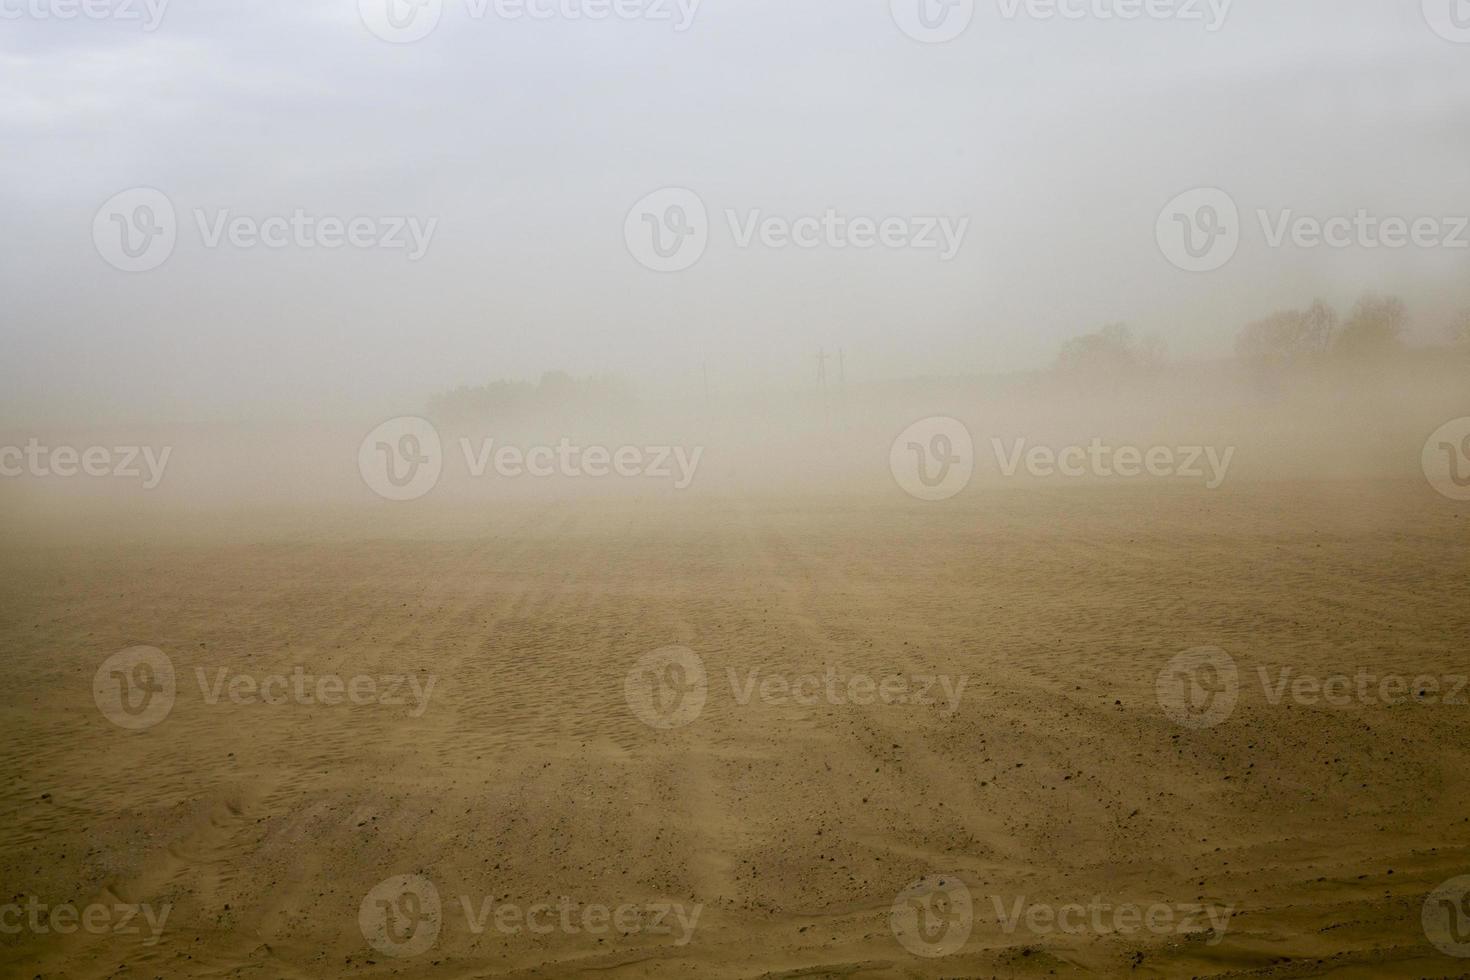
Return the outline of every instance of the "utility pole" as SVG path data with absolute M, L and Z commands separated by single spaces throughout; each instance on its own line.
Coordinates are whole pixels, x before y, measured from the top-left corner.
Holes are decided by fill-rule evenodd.
M 826 363 L 827 357 L 824 348 L 820 348 L 817 356 L 818 366 L 819 396 L 821 404 L 825 427 L 829 420 L 826 384 Z
M 839 406 L 840 422 L 845 430 L 847 423 L 847 406 L 845 376 L 845 352 L 843 348 L 838 349 L 839 397 Z

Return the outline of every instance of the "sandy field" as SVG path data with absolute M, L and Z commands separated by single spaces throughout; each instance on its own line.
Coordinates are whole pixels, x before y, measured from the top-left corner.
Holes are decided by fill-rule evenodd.
M 925 506 L 900 495 L 719 495 L 330 510 L 219 510 L 117 520 L 77 516 L 9 525 L 0 566 L 0 631 L 10 672 L 3 710 L 2 928 L 34 913 L 47 928 L 0 932 L 4 974 L 19 977 L 597 977 L 1466 976 L 1470 962 L 1435 948 L 1421 920 L 1429 893 L 1470 868 L 1469 707 L 1421 691 L 1396 699 L 1279 694 L 1278 680 L 1353 675 L 1450 678 L 1467 670 L 1469 508 L 1407 481 L 1011 488 Z M 1179 653 L 1217 647 L 1239 667 L 1238 704 L 1210 725 L 1171 717 L 1159 677 Z M 161 720 L 103 710 L 108 692 L 163 690 L 158 673 L 101 669 L 115 653 L 155 647 L 174 669 L 172 701 Z

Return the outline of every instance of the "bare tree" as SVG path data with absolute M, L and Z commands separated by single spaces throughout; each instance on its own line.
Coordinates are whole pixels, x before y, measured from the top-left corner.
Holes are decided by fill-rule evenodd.
M 1283 372 L 1293 367 L 1317 361 L 1330 347 L 1337 330 L 1337 314 L 1319 299 L 1306 311 L 1281 311 L 1247 325 L 1237 338 L 1236 351 L 1240 358 L 1258 371 Z
M 1334 353 L 1343 358 L 1351 360 L 1362 360 L 1378 358 L 1398 352 L 1402 347 L 1402 334 L 1408 322 L 1407 308 L 1398 297 L 1381 297 L 1371 294 L 1363 297 L 1357 302 L 1337 337 L 1334 346 Z
M 1166 347 L 1161 338 L 1152 335 L 1136 340 L 1130 327 L 1123 323 L 1115 323 L 1106 326 L 1097 332 L 1073 338 L 1064 343 L 1057 358 L 1057 371 L 1075 376 L 1116 379 L 1145 372 L 1161 366 Z
M 562 370 L 543 373 L 538 383 L 498 380 L 479 386 L 463 386 L 433 395 L 429 402 L 429 411 L 435 418 L 481 422 L 554 417 L 571 413 L 604 413 L 628 410 L 636 401 L 630 388 L 621 379 L 608 375 L 576 379 Z

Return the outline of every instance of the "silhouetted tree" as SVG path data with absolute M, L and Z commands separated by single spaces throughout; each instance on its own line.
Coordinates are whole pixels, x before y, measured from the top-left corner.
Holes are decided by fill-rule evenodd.
M 1076 337 L 1064 343 L 1059 353 L 1056 366 L 1059 372 L 1075 376 L 1097 378 L 1121 378 L 1146 372 L 1161 365 L 1165 352 L 1165 346 L 1161 338 L 1151 335 L 1136 341 L 1130 327 L 1123 323 L 1115 323 L 1106 326 L 1097 332 Z
M 431 396 L 428 411 L 437 419 L 495 423 L 524 419 L 551 418 L 577 413 L 591 416 L 624 411 L 633 406 L 636 400 L 622 380 L 609 376 L 600 376 L 578 379 L 562 371 L 544 373 L 538 384 L 499 380 L 480 386 L 463 386 Z
M 1403 302 L 1395 297 L 1381 297 L 1369 294 L 1357 302 L 1338 335 L 1334 347 L 1334 353 L 1345 360 L 1363 360 L 1380 358 L 1402 350 L 1402 334 L 1407 324 L 1407 310 Z
M 1303 364 L 1315 362 L 1330 348 L 1337 328 L 1337 314 L 1319 299 L 1306 311 L 1281 311 L 1247 325 L 1238 336 L 1235 347 L 1237 355 L 1255 370 L 1267 373 L 1279 373 Z

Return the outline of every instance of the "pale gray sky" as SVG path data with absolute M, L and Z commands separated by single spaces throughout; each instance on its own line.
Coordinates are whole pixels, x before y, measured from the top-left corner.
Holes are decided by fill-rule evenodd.
M 651 386 L 691 384 L 703 359 L 728 384 L 798 382 L 818 346 L 845 346 L 855 378 L 1023 369 L 1046 364 L 1064 338 L 1118 319 L 1164 335 L 1175 358 L 1225 356 L 1244 320 L 1320 295 L 1343 306 L 1365 289 L 1402 293 L 1428 337 L 1452 308 L 1470 304 L 1470 249 L 1268 248 L 1255 209 L 1329 217 L 1365 208 L 1381 216 L 1470 215 L 1470 46 L 1436 35 L 1417 0 L 1236 0 L 1217 32 L 1199 21 L 1005 18 L 1003 0 L 979 0 L 970 28 L 947 44 L 922 44 L 901 31 L 886 0 L 704 0 L 685 32 L 666 21 L 472 18 L 470 0 L 446 0 L 438 29 L 410 45 L 384 42 L 365 27 L 358 0 L 174 0 L 152 33 L 131 21 L 40 18 L 34 12 L 77 0 L 0 0 L 0 209 L 8 233 L 0 238 L 0 412 L 8 422 L 121 417 L 314 417 L 415 408 L 436 388 L 553 370 L 618 372 Z M 933 251 L 737 248 L 725 210 L 769 215 L 936 216 L 970 219 L 961 250 L 947 263 Z M 193 212 L 242 215 L 401 216 L 438 221 L 424 257 L 410 262 L 402 250 L 207 247 Z M 1180 271 L 1155 243 L 1155 220 L 1168 200 L 1193 187 L 1222 187 L 1240 207 L 1244 235 L 1233 261 L 1211 274 Z M 624 219 L 637 200 L 665 186 L 693 189 L 709 209 L 710 245 L 692 269 L 659 274 L 638 263 L 624 240 Z M 112 195 L 138 186 L 160 189 L 178 210 L 178 244 L 161 267 L 131 274 L 109 266 L 94 243 L 93 216 Z

